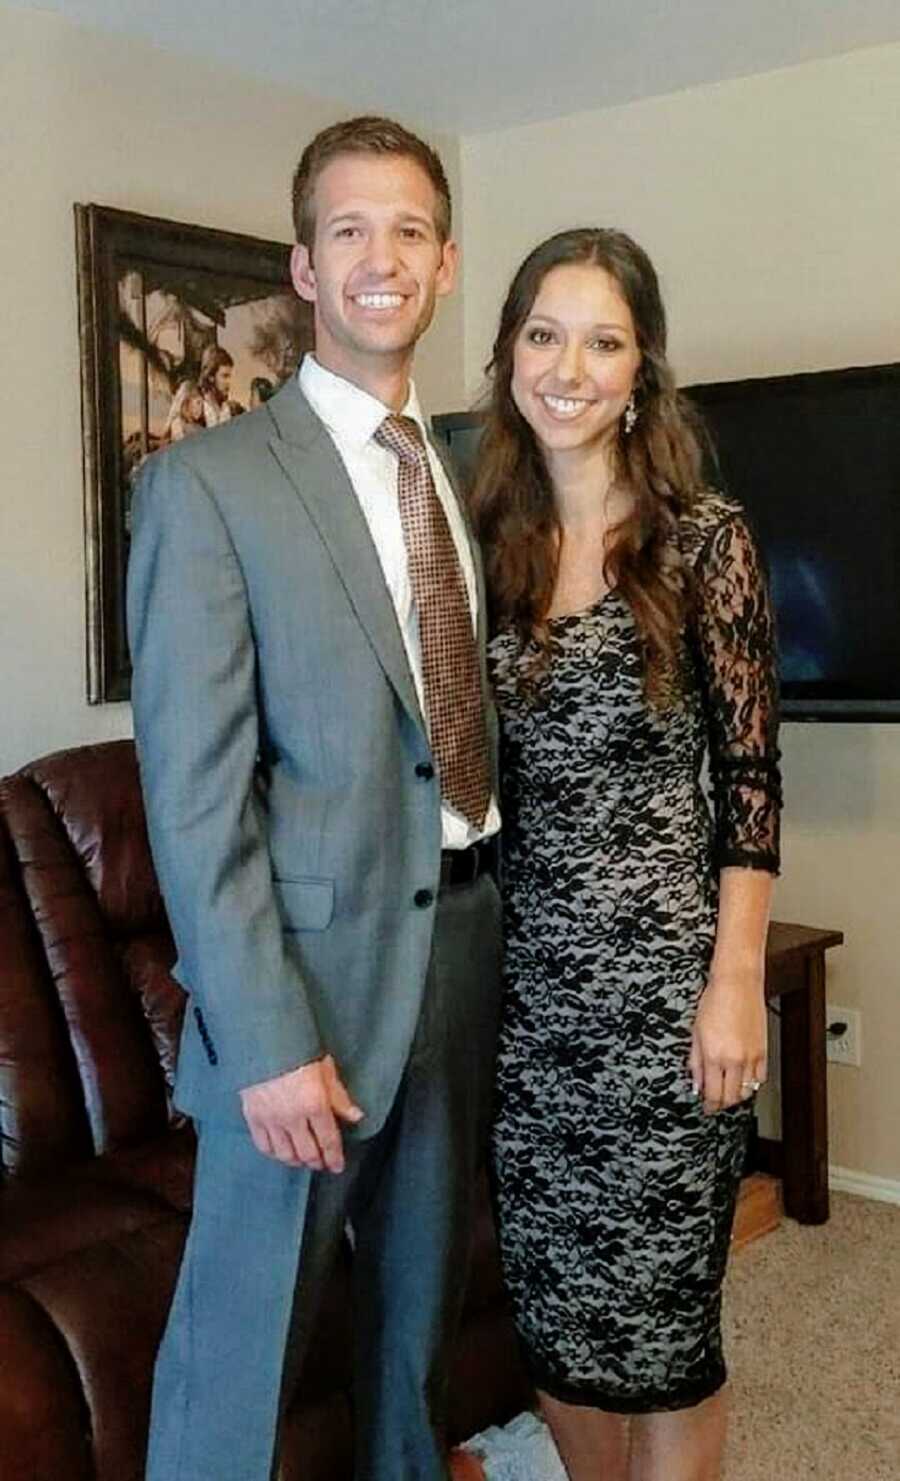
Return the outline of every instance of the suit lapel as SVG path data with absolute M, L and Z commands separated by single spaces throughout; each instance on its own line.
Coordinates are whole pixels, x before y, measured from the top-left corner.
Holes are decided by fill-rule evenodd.
M 415 722 L 426 731 L 397 618 L 371 534 L 344 465 L 321 421 L 315 416 L 293 378 L 266 404 L 275 428 L 270 439 L 271 450 L 317 528 L 361 624 L 390 683 Z

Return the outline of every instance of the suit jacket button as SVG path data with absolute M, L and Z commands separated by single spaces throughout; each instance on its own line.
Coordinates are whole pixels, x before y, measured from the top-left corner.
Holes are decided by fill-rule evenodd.
M 414 898 L 415 905 L 420 908 L 424 908 L 432 904 L 434 899 L 433 891 L 427 888 L 423 888 L 416 891 Z
M 415 774 L 417 778 L 428 781 L 432 780 L 435 774 L 434 766 L 429 763 L 421 762 L 415 766 Z

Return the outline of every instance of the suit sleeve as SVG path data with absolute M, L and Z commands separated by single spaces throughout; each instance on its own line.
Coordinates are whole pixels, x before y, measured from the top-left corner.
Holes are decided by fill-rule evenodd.
M 127 600 L 129 637 L 133 664 L 133 711 L 151 846 L 179 955 L 179 974 L 200 1010 L 217 1058 L 214 1071 L 234 1091 L 288 1071 L 324 1052 L 297 958 L 287 954 L 273 889 L 261 800 L 253 785 L 258 747 L 256 655 L 248 597 L 239 560 L 212 494 L 177 449 L 150 457 L 135 496 Z

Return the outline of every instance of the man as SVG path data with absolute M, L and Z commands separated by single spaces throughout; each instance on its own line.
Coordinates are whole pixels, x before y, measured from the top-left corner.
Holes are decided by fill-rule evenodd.
M 354 1237 L 357 1476 L 366 1481 L 435 1481 L 448 1475 L 440 1428 L 448 1349 L 465 1268 L 472 1183 L 487 1114 L 498 1001 L 499 900 L 488 866 L 499 820 L 493 790 L 494 724 L 484 675 L 484 600 L 478 558 L 443 467 L 428 444 L 410 375 L 414 348 L 455 277 L 449 194 L 440 160 L 423 142 L 387 119 L 357 119 L 326 130 L 305 151 L 294 180 L 293 285 L 314 306 L 315 354 L 262 409 L 150 459 L 137 499 L 128 593 L 135 721 L 153 850 L 179 951 L 177 974 L 189 992 L 175 1100 L 196 1118 L 200 1135 L 194 1217 L 155 1380 L 149 1481 L 266 1481 L 276 1466 L 278 1429 L 323 1283 L 349 1219 Z
M 256 376 L 251 381 L 250 386 L 249 409 L 256 409 L 268 401 L 275 391 L 276 386 L 267 376 Z
M 230 394 L 234 362 L 229 352 L 217 343 L 210 343 L 205 347 L 201 359 L 198 382 L 203 401 L 204 420 L 207 427 L 218 426 L 243 412 L 243 408 L 240 403 L 231 399 Z

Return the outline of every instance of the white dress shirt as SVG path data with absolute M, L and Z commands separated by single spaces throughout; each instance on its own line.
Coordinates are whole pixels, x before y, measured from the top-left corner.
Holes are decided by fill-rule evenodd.
M 425 715 L 421 652 L 417 614 L 410 580 L 397 491 L 398 461 L 396 454 L 373 441 L 375 431 L 392 410 L 359 387 L 322 367 L 309 352 L 300 364 L 299 383 L 304 396 L 329 433 L 344 464 L 372 536 L 400 629 L 420 705 Z M 437 494 L 443 507 L 463 571 L 474 628 L 477 624 L 477 590 L 471 553 L 462 516 L 440 460 L 431 446 L 413 383 L 401 414 L 416 421 L 422 433 Z M 483 830 L 479 831 L 446 802 L 442 803 L 442 847 L 459 848 L 499 830 L 500 820 L 496 799 L 492 797 Z

